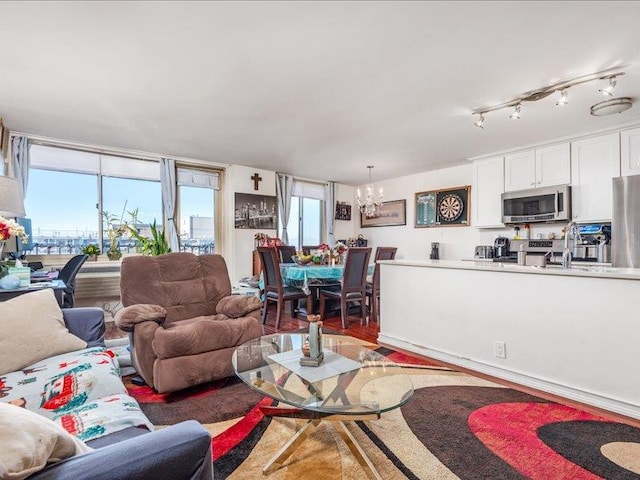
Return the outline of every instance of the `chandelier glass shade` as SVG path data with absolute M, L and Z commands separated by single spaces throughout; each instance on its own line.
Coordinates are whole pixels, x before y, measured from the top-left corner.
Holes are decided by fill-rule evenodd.
M 369 170 L 368 179 L 368 183 L 365 187 L 364 197 L 360 188 L 357 189 L 357 196 L 356 198 L 358 206 L 361 212 L 368 218 L 375 216 L 378 212 L 379 208 L 383 201 L 383 195 L 382 188 L 380 188 L 377 196 L 374 200 L 374 190 L 371 181 L 371 175 L 373 166 L 366 166 Z

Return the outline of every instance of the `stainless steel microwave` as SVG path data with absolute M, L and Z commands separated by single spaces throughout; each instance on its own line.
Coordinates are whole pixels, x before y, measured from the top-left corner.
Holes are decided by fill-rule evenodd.
M 528 190 L 502 193 L 502 220 L 504 224 L 541 222 L 564 221 L 568 221 L 571 217 L 571 187 L 568 185 L 562 185 L 551 187 L 545 187 Z

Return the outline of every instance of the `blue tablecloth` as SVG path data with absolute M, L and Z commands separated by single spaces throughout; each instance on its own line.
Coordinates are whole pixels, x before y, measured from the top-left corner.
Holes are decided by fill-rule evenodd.
M 309 285 L 315 283 L 337 283 L 342 279 L 344 272 L 345 265 L 328 266 L 330 265 L 308 265 L 286 264 L 280 264 L 280 270 L 284 285 L 297 286 L 303 289 L 307 294 L 310 292 Z M 372 275 L 376 265 L 368 265 L 368 275 Z

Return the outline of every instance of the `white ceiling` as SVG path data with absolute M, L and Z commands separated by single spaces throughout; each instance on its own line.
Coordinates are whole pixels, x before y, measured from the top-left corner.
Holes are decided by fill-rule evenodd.
M 472 2 L 161 2 L 0 2 L 0 114 L 9 128 L 56 138 L 271 169 L 305 177 L 359 184 L 367 177 L 366 165 L 374 164 L 373 181 L 464 163 L 466 158 L 527 144 L 604 128 L 640 118 L 640 105 L 618 116 L 590 117 L 587 107 L 603 99 L 597 92 L 598 82 L 575 87 L 569 93 L 569 106 L 557 109 L 554 97 L 523 105 L 521 121 L 508 120 L 508 109 L 488 114 L 484 131 L 473 126 L 472 109 L 508 100 L 526 91 L 561 80 L 618 65 L 628 65 L 615 93 L 640 99 L 640 2 Z

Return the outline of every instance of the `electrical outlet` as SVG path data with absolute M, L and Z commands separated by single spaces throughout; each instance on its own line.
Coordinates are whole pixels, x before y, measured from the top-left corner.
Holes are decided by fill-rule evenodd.
M 503 359 L 506 359 L 506 343 L 503 341 L 496 341 L 498 340 L 494 341 L 494 353 L 495 357 Z

